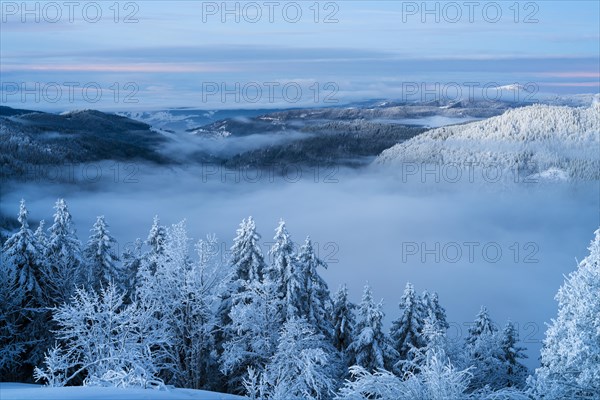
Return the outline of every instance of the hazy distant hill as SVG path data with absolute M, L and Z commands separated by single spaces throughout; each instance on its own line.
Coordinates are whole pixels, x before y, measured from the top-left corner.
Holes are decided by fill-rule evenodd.
M 91 110 L 76 111 L 62 114 L 55 114 L 13 109 L 4 106 L 0 110 L 0 159 L 1 163 L 0 178 L 18 178 L 28 173 L 27 169 L 32 166 L 87 162 L 103 160 L 141 160 L 163 163 L 168 160 L 158 152 L 159 146 L 167 140 L 164 136 L 152 130 L 149 125 L 117 115 Z

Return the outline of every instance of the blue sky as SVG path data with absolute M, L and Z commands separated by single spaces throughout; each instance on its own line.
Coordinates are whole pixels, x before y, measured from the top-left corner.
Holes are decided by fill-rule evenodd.
M 596 1 L 478 2 L 470 8 L 463 2 L 344 1 L 335 2 L 291 1 L 265 2 L 140 1 L 136 2 L 80 2 L 70 9 L 61 2 L 2 2 L 1 39 L 2 104 L 42 109 L 96 108 L 105 109 L 184 107 L 213 108 L 256 108 L 322 104 L 325 98 L 342 102 L 375 98 L 400 98 L 407 84 L 433 88 L 441 98 L 444 88 L 453 84 L 476 83 L 481 87 L 516 83 L 533 85 L 541 93 L 595 93 L 600 91 L 600 3 Z

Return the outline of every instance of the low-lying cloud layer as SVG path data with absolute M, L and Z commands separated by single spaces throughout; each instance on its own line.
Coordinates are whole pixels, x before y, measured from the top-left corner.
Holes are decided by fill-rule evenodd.
M 154 215 L 158 213 L 163 224 L 171 224 L 186 218 L 190 236 L 197 240 L 215 232 L 227 250 L 241 219 L 253 215 L 264 242 L 270 242 L 279 217 L 285 219 L 295 242 L 300 243 L 310 234 L 330 268 L 323 274 L 333 291 L 341 282 L 347 282 L 353 300 L 359 301 L 362 286 L 368 281 L 377 297 L 384 298 L 388 323 L 397 317 L 397 305 L 406 281 L 412 282 L 418 290 L 438 291 L 451 323 L 450 338 L 463 337 L 480 306 L 485 304 L 498 324 L 503 325 L 508 318 L 518 324 L 521 337 L 529 349 L 529 366 L 535 366 L 546 323 L 555 313 L 556 304 L 553 298 L 565 275 L 576 268 L 576 259 L 584 258 L 593 231 L 598 228 L 598 182 L 574 184 L 478 184 L 465 181 L 454 184 L 435 181 L 431 175 L 412 175 L 408 180 L 386 170 L 348 171 L 338 169 L 298 168 L 294 175 L 274 176 L 263 170 L 260 175 L 214 168 L 160 169 L 141 165 L 115 176 L 115 164 L 97 164 L 102 176 L 98 181 L 68 185 L 31 183 L 3 187 L 1 211 L 6 215 L 16 215 L 19 198 L 26 198 L 32 221 L 43 218 L 51 223 L 52 207 L 57 197 L 66 197 L 83 243 L 97 215 L 104 215 L 121 245 L 146 236 Z

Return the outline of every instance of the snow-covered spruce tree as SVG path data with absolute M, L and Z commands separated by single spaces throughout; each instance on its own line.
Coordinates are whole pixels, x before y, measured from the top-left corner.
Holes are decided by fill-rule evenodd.
M 294 244 L 283 220 L 280 220 L 279 224 L 275 231 L 274 243 L 269 252 L 271 259 L 271 263 L 266 272 L 269 276 L 270 280 L 276 284 L 278 292 L 282 300 L 282 308 L 281 313 L 284 321 L 301 315 L 302 302 L 307 300 L 302 298 L 302 293 L 303 283 L 300 274 L 300 266 L 294 248 Z
M 357 306 L 348 300 L 348 293 L 346 285 L 341 285 L 335 295 L 333 300 L 332 321 L 334 331 L 333 332 L 333 345 L 340 352 L 345 353 L 354 338 L 355 315 L 354 312 Z
M 142 240 L 139 238 L 134 241 L 132 246 L 127 246 L 124 251 L 121 257 L 122 263 L 123 282 L 125 283 L 126 303 L 127 303 L 135 296 L 135 292 L 138 284 L 137 279 L 138 273 L 141 267 L 143 259 L 142 248 L 143 244 Z
M 230 313 L 231 322 L 229 326 L 230 334 L 227 341 L 223 344 L 223 352 L 220 358 L 221 372 L 227 376 L 228 386 L 228 391 L 243 394 L 243 383 L 247 376 L 249 369 L 262 374 L 270 359 L 275 353 L 283 320 L 281 316 L 282 301 L 277 290 L 277 285 L 271 281 L 269 275 L 265 274 L 262 280 L 244 281 L 242 290 L 232 295 L 232 302 L 233 306 Z
M 6 262 L 4 251 L 0 255 L 0 375 L 5 380 L 19 380 L 22 376 L 18 376 L 20 372 L 19 367 L 21 363 L 21 355 L 25 350 L 25 344 L 22 340 L 20 327 L 21 307 L 23 301 L 22 296 L 22 292 L 15 291 L 12 283 L 14 279 L 14 272 L 10 265 Z
M 182 367 L 180 361 L 185 358 L 186 347 L 185 327 L 186 313 L 184 289 L 186 285 L 186 276 L 192 265 L 188 252 L 189 240 L 186 229 L 185 221 L 173 225 L 167 229 L 162 252 L 154 259 L 145 259 L 138 273 L 138 285 L 135 298 L 139 301 L 142 307 L 153 310 L 153 324 L 168 326 L 171 335 L 170 344 L 167 348 L 167 362 L 173 368 L 161 371 L 161 378 L 171 384 L 179 384 Z M 152 268 L 156 268 L 153 274 Z
M 244 219 L 237 230 L 231 249 L 231 254 L 229 262 L 231 271 L 226 284 L 221 295 L 221 302 L 218 313 L 217 346 L 221 352 L 223 343 L 229 339 L 232 333 L 229 328 L 231 323 L 230 313 L 233 306 L 232 296 L 244 290 L 249 282 L 261 279 L 265 268 L 265 260 L 260 245 L 260 235 L 256 230 L 255 222 L 251 216 L 248 219 Z
M 473 377 L 471 381 L 471 390 L 481 389 L 487 385 L 494 390 L 503 387 L 502 378 L 503 372 L 502 350 L 500 346 L 500 339 L 498 334 L 498 330 L 488 314 L 486 307 L 482 306 L 473 324 L 469 329 L 469 334 L 466 340 L 467 349 L 469 353 L 469 362 L 472 367 Z
M 84 252 L 84 259 L 86 275 L 86 286 L 91 289 L 98 291 L 101 287 L 107 286 L 109 282 L 114 282 L 117 289 L 121 292 L 126 292 L 126 283 L 124 274 L 118 262 L 119 260 L 113 249 L 117 241 L 109 234 L 108 225 L 105 221 L 104 216 L 98 216 L 96 221 L 90 231 L 91 233 Z
M 426 290 L 421 294 L 421 299 L 423 310 L 423 314 L 425 317 L 429 315 L 430 309 L 434 315 L 437 320 L 437 325 L 441 328 L 445 330 L 449 329 L 449 325 L 447 321 L 446 313 L 445 309 L 441 306 L 439 302 L 439 298 L 437 292 L 430 293 Z
M 312 325 L 317 332 L 322 334 L 329 339 L 332 335 L 333 329 L 329 316 L 332 308 L 330 292 L 326 282 L 320 275 L 318 269 L 320 267 L 327 268 L 327 264 L 316 256 L 310 237 L 307 237 L 304 244 L 300 249 L 297 262 L 298 269 L 297 269 L 301 284 L 300 304 L 297 306 L 300 310 L 300 314 L 308 323 Z
M 58 344 L 47 353 L 44 366 L 35 370 L 35 380 L 43 380 L 53 386 L 62 386 L 84 378 L 83 384 L 94 386 L 141 387 L 163 385 L 157 376 L 161 367 L 162 351 L 169 343 L 169 335 L 166 330 L 148 322 L 152 319 L 153 309 L 141 307 L 136 303 L 125 306 L 123 302 L 124 297 L 111 283 L 105 288 L 101 288 L 100 292 L 78 289 L 70 304 L 64 304 L 55 310 L 54 319 L 60 327 L 56 333 Z
M 45 231 L 45 222 L 44 220 L 40 220 L 38 226 L 34 232 L 34 236 L 39 244 L 44 250 L 43 255 L 48 244 L 48 238 Z
M 393 346 L 398 355 L 393 367 L 395 372 L 401 377 L 406 371 L 403 366 L 410 362 L 411 349 L 415 348 L 417 349 L 423 346 L 424 342 L 421 333 L 423 328 L 424 318 L 424 310 L 422 301 L 416 294 L 412 283 L 407 283 L 399 305 L 400 311 L 400 316 L 397 320 L 393 321 L 390 331 L 390 337 Z
M 181 327 L 184 344 L 178 368 L 179 372 L 179 381 L 181 386 L 196 389 L 218 389 L 217 385 L 220 375 L 215 344 L 215 311 L 217 307 L 225 276 L 227 272 L 220 261 L 217 237 L 208 235 L 206 240 L 200 240 L 196 245 L 198 259 L 187 272 L 182 294 L 184 307 Z
M 3 276 L 2 283 L 11 299 L 6 299 L 3 312 L 6 325 L 6 332 L 1 336 L 11 336 L 2 340 L 3 347 L 8 346 L 5 350 L 14 355 L 14 348 L 22 351 L 21 358 L 16 358 L 12 361 L 21 367 L 8 371 L 12 376 L 27 380 L 31 376 L 19 376 L 31 373 L 33 366 L 42 361 L 45 343 L 51 336 L 48 330 L 47 322 L 50 317 L 46 309 L 46 300 L 43 289 L 46 285 L 43 274 L 45 266 L 44 257 L 44 247 L 29 228 L 28 221 L 28 212 L 25 205 L 25 201 L 21 200 L 18 220 L 21 225 L 20 229 L 7 240 L 2 249 Z
M 518 346 L 519 336 L 514 324 L 509 320 L 500 335 L 500 346 L 502 357 L 501 383 L 499 385 L 503 387 L 508 387 L 523 388 L 529 373 L 528 369 L 518 360 L 528 358 L 524 352 L 526 348 Z
M 18 293 L 18 296 L 22 298 L 23 302 L 21 306 L 24 308 L 37 308 L 44 305 L 42 286 L 44 285 L 43 280 L 43 248 L 29 228 L 28 221 L 28 212 L 25 205 L 25 201 L 21 199 L 18 220 L 21 225 L 20 229 L 7 240 L 2 248 L 7 270 L 11 271 L 12 275 L 6 283 Z
M 362 367 L 371 372 L 389 367 L 390 361 L 394 359 L 397 355 L 396 351 L 392 348 L 383 330 L 382 322 L 384 315 L 382 309 L 382 303 L 376 304 L 374 302 L 370 286 L 367 284 L 364 289 L 362 300 L 359 307 L 357 321 L 355 329 L 355 338 L 348 348 L 349 354 L 351 359 L 351 363 Z
M 556 296 L 558 303 L 558 317 L 551 322 L 548 328 L 541 353 L 541 367 L 536 370 L 535 377 L 529 381 L 535 397 L 545 399 L 600 399 L 600 233 L 599 228 L 589 247 L 590 254 L 580 262 L 577 270 L 568 275 Z
M 64 199 L 58 199 L 55 206 L 54 223 L 49 229 L 49 237 L 45 257 L 47 262 L 46 266 L 44 279 L 47 283 L 45 290 L 49 305 L 56 305 L 64 303 L 70 300 L 74 293 L 77 285 L 83 284 L 84 275 L 82 269 L 82 259 L 81 244 L 77 237 L 73 226 L 71 214 L 69 213 L 67 205 Z
M 335 350 L 321 334 L 317 333 L 312 325 L 302 318 L 298 319 L 294 318 L 285 323 L 282 329 L 275 354 L 270 360 L 264 373 L 266 385 L 266 399 L 273 400 L 312 400 L 329 399 L 335 387 L 334 377 L 337 372 L 334 354 Z
M 145 254 L 145 258 L 148 264 L 149 273 L 153 274 L 156 270 L 156 266 L 159 257 L 160 257 L 164 254 L 164 250 L 167 232 L 165 227 L 160 224 L 160 220 L 157 214 L 153 220 L 153 224 L 149 232 L 148 236 L 146 240 L 146 244 L 150 247 L 150 250 Z

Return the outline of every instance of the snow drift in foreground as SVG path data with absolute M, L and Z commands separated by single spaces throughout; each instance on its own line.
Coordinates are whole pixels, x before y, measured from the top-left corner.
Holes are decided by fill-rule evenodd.
M 582 179 L 600 179 L 600 104 L 595 103 L 586 108 L 575 108 L 563 106 L 536 105 L 510 110 L 499 116 L 476 122 L 433 129 L 384 151 L 376 160 L 377 164 L 421 163 L 425 164 L 456 163 L 462 165 L 468 163 L 477 166 L 495 165 L 504 168 L 513 168 L 518 165 L 520 171 L 537 178 L 549 180 Z
M 230 400 L 243 399 L 243 397 L 206 391 L 187 389 L 155 390 L 151 389 L 118 388 L 100 387 L 86 387 L 82 386 L 70 387 L 57 387 L 53 388 L 30 384 L 14 383 L 0 383 L 0 399 L 5 400 Z

